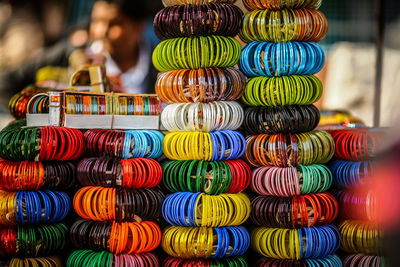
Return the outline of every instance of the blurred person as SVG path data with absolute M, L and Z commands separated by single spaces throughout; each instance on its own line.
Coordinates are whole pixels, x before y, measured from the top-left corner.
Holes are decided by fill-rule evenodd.
M 67 40 L 62 40 L 54 46 L 43 51 L 40 55 L 16 68 L 6 72 L 0 75 L 0 92 L 2 96 L 0 103 L 6 105 L 10 97 L 21 90 L 26 86 L 35 82 L 36 71 L 45 66 L 68 66 L 71 53 L 78 48 L 84 48 L 89 58 L 97 63 L 104 63 L 107 70 L 107 75 L 118 79 L 121 85 L 120 91 L 131 93 L 153 93 L 157 72 L 151 64 L 151 54 L 158 41 L 153 32 L 146 28 L 147 13 L 146 8 L 146 1 L 130 0 L 97 0 L 93 5 L 90 24 L 87 36 L 81 31 L 75 31 L 71 39 L 72 43 Z M 81 61 L 87 63 L 85 59 Z M 84 47 L 76 47 L 80 45 Z

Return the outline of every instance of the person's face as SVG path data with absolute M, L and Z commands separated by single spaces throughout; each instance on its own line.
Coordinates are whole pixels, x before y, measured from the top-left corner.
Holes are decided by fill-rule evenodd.
M 130 19 L 120 12 L 119 8 L 114 4 L 103 1 L 97 1 L 93 6 L 90 29 L 90 38 L 93 40 L 103 40 L 107 51 L 114 57 L 122 56 L 128 51 L 136 48 L 142 34 L 144 23 L 142 22 L 137 22 Z

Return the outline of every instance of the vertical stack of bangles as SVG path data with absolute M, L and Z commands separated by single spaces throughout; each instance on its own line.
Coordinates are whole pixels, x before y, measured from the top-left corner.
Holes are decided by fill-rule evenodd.
M 333 182 L 337 190 L 337 196 L 340 207 L 340 219 L 339 228 L 341 236 L 341 248 L 346 254 L 342 265 L 349 267 L 364 266 L 379 267 L 384 266 L 384 260 L 382 256 L 382 232 L 377 221 L 377 207 L 375 191 L 371 188 L 375 165 L 373 161 L 383 137 L 383 132 L 379 129 L 357 128 L 355 129 L 340 129 L 330 130 L 336 144 L 335 159 L 330 162 L 329 167 L 333 176 Z
M 126 131 L 93 129 L 86 131 L 84 135 L 85 152 L 88 157 L 81 160 L 77 166 L 77 178 L 82 188 L 77 191 L 73 200 L 73 208 L 82 219 L 77 220 L 70 229 L 70 237 L 73 245 L 80 250 L 73 251 L 66 263 L 66 267 L 95 266 L 103 266 L 107 267 L 118 266 L 159 266 L 159 258 L 151 252 L 157 248 L 161 241 L 161 230 L 157 221 L 160 216 L 164 195 L 158 186 L 162 178 L 162 167 L 155 159 L 162 155 L 162 145 L 164 136 L 161 132 L 153 130 L 130 130 Z
M 3 129 L 0 134 L 0 257 L 6 257 L 6 263 L 0 263 L 0 265 L 4 266 L 41 266 L 45 267 L 62 266 L 62 259 L 59 257 L 69 246 L 68 227 L 64 221 L 71 208 L 71 199 L 65 191 L 72 187 L 75 181 L 75 166 L 71 161 L 81 156 L 83 152 L 83 134 L 79 130 L 62 127 L 55 127 L 25 128 L 18 122 Z
M 162 246 L 165 252 L 171 256 L 164 261 L 164 266 L 247 266 L 247 262 L 242 256 L 250 245 L 250 235 L 242 225 L 250 215 L 250 200 L 242 191 L 249 185 L 251 172 L 249 166 L 239 158 L 245 153 L 245 137 L 237 131 L 244 119 L 244 111 L 237 101 L 243 94 L 246 82 L 244 75 L 237 69 L 233 67 L 239 60 L 241 50 L 239 42 L 233 38 L 238 34 L 243 14 L 239 8 L 233 5 L 233 0 L 216 1 L 208 0 L 164 0 L 165 7 L 154 18 L 154 30 L 162 41 L 156 48 L 153 54 L 153 63 L 161 73 L 156 83 L 156 92 L 162 101 L 168 104 L 163 111 L 161 117 L 162 124 L 170 132 L 165 135 L 163 150 L 167 160 L 163 162 L 163 186 L 172 193 L 166 197 L 163 206 L 163 217 L 170 225 L 163 230 Z
M 327 30 L 327 19 L 318 9 L 322 0 L 296 0 L 292 1 L 274 0 L 243 0 L 244 5 L 249 11 L 244 17 L 239 36 L 247 44 L 242 50 L 239 67 L 249 79 L 242 99 L 249 107 L 245 111 L 244 127 L 247 133 L 245 159 L 253 168 L 250 188 L 259 195 L 251 199 L 252 209 L 251 218 L 256 227 L 251 234 L 251 247 L 265 258 L 260 259 L 257 266 L 341 266 L 341 260 L 334 254 L 339 247 L 340 239 L 339 231 L 332 223 L 338 215 L 338 201 L 327 191 L 332 183 L 332 177 L 328 168 L 322 165 L 331 159 L 335 149 L 333 139 L 328 132 L 314 130 L 318 124 L 320 117 L 319 109 L 313 105 L 322 95 L 322 83 L 314 74 L 320 71 L 324 64 L 325 56 L 323 50 L 317 43 L 325 37 Z

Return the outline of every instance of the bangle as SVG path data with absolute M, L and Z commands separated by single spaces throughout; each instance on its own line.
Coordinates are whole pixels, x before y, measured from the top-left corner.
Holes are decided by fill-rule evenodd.
M 269 195 L 285 197 L 315 193 L 321 193 L 326 191 L 332 186 L 332 175 L 328 168 L 324 165 L 314 165 L 306 166 L 300 165 L 296 167 L 287 167 L 283 168 L 277 167 L 260 167 L 254 170 L 253 171 L 250 185 L 250 189 L 254 192 L 261 195 Z
M 66 248 L 68 239 L 68 229 L 65 224 L 59 223 L 61 224 L 22 227 L 11 226 L 5 227 L 0 227 L 0 255 L 7 256 L 34 257 L 51 254 L 55 254 L 59 253 Z
M 214 3 L 224 3 L 233 4 L 237 1 L 235 0 L 162 0 L 164 6 L 184 5 L 200 5 Z
M 17 191 L 21 190 L 36 191 L 42 188 L 54 188 L 61 187 L 66 189 L 70 188 L 74 185 L 75 167 L 73 163 L 69 162 L 35 162 L 25 161 L 17 162 L 4 160 L 0 160 L 0 188 L 9 191 Z
M 163 267 L 189 267 L 193 266 L 202 267 L 218 267 L 227 266 L 244 267 L 248 267 L 248 265 L 246 259 L 242 257 L 237 257 L 221 259 L 205 260 L 207 259 L 183 259 L 171 257 L 168 257 L 163 263 Z
M 97 252 L 89 250 L 79 250 L 72 252 L 67 261 L 66 264 L 67 267 L 77 267 L 86 266 L 84 263 L 88 260 L 90 260 L 90 266 L 102 266 L 106 267 L 119 266 L 124 266 L 139 267 L 143 266 L 154 267 L 160 266 L 159 260 L 155 254 L 151 253 L 145 253 L 138 255 L 122 254 L 116 255 L 111 253 L 107 251 Z
M 278 10 L 286 8 L 293 9 L 306 8 L 313 9 L 317 9 L 321 6 L 322 2 L 322 0 L 296 0 L 292 1 L 280 0 L 243 0 L 243 3 L 247 10 L 252 11 L 250 10 L 259 9 L 265 9 Z
M 307 41 L 320 42 L 326 35 L 328 28 L 328 23 L 326 18 L 322 12 L 314 9 L 284 9 L 275 11 L 268 9 L 263 10 L 254 10 L 244 15 L 243 22 L 239 35 L 240 39 L 246 43 L 250 43 L 253 41 L 265 41 L 279 43 L 277 42 L 300 41 Z
M 106 188 L 93 186 L 90 186 L 79 189 L 73 198 L 73 206 L 77 214 L 84 219 L 99 221 L 113 220 L 118 222 L 135 220 L 138 217 L 148 219 L 157 219 L 161 214 L 163 201 L 165 197 L 161 190 L 157 189 L 124 189 Z
M 251 219 L 255 225 L 262 226 L 284 228 L 293 228 L 308 227 L 333 223 L 338 214 L 339 206 L 337 200 L 329 193 L 322 193 L 318 194 L 313 194 L 290 197 L 258 196 L 251 200 L 252 211 L 251 214 Z
M 236 102 L 232 102 L 218 101 L 219 102 L 201 103 L 179 103 L 168 105 L 163 111 L 160 119 L 163 125 L 167 130 L 172 132 L 185 131 L 209 132 L 223 130 L 235 130 L 239 128 L 243 122 L 244 118 L 244 111 L 240 104 Z
M 247 120 L 244 120 L 243 126 L 249 133 L 253 134 L 264 133 L 268 134 L 285 133 L 283 134 L 292 133 L 310 132 L 317 127 L 320 117 L 318 108 L 313 105 L 297 106 L 299 105 L 293 105 L 291 106 L 265 107 L 256 107 L 246 108 L 244 116 Z
M 242 224 L 247 220 L 250 215 L 250 200 L 244 193 L 234 194 L 224 194 L 212 196 L 201 193 L 193 193 L 177 192 L 166 197 L 162 209 L 163 217 L 169 224 L 177 226 L 199 226 L 210 227 L 233 226 L 237 226 Z
M 336 146 L 335 157 L 345 160 L 356 161 L 365 161 L 375 157 L 377 153 L 377 149 L 384 138 L 384 132 L 378 129 L 342 129 L 340 130 L 333 130 L 329 131 L 334 139 Z
M 240 70 L 248 77 L 265 76 L 272 77 L 277 76 L 308 75 L 318 73 L 324 65 L 325 59 L 325 55 L 321 46 L 313 42 L 282 42 L 278 43 L 260 42 L 255 41 L 243 47 L 239 63 L 238 62 Z
M 336 187 L 340 188 L 344 188 L 360 186 L 370 184 L 374 171 L 374 163 L 371 161 L 362 161 L 354 162 L 342 160 L 334 160 L 327 164 L 332 173 L 333 177 L 333 182 Z
M 98 157 L 103 155 L 108 156 L 127 159 L 130 158 L 159 158 L 162 154 L 162 147 L 164 136 L 160 131 L 150 130 L 128 130 L 126 131 L 112 130 L 93 129 L 85 132 L 84 137 L 85 149 L 88 154 Z
M 161 231 L 159 227 L 156 223 L 148 221 L 134 222 L 124 222 L 120 223 L 116 222 L 100 222 L 81 220 L 77 220 L 72 226 L 70 230 L 70 239 L 75 247 L 93 250 L 106 250 L 115 254 L 138 254 L 154 250 L 161 243 Z
M 315 130 L 311 132 L 296 134 L 277 134 L 273 135 L 263 134 L 251 136 L 248 136 L 246 140 L 246 147 L 245 158 L 248 163 L 254 167 L 265 166 L 286 167 L 302 165 L 323 164 L 329 161 L 333 156 L 335 148 L 333 138 L 328 132 Z
M 290 259 L 297 260 L 311 258 L 322 258 L 334 253 L 339 248 L 340 242 L 340 235 L 338 229 L 333 225 L 323 225 L 325 226 L 308 227 L 310 228 L 292 229 L 270 228 L 263 227 L 257 228 L 251 233 L 251 240 L 253 249 L 264 256 L 269 258 L 280 259 Z
M 195 69 L 213 67 L 233 67 L 239 60 L 241 48 L 240 43 L 232 37 L 213 36 L 197 37 L 186 37 L 170 39 L 162 41 L 155 49 L 152 56 L 153 63 L 156 69 L 162 72 L 179 69 Z
M 10 113 L 14 118 L 18 119 L 22 119 L 26 117 L 28 103 L 33 96 L 40 93 L 45 93 L 47 90 L 44 88 L 39 87 L 31 85 L 24 89 L 20 92 L 16 94 L 10 99 L 8 107 Z
M 249 247 L 250 243 L 250 236 L 246 229 L 242 226 L 230 226 L 217 228 L 195 227 L 169 226 L 163 230 L 162 247 L 166 253 L 173 257 L 188 259 L 207 258 L 219 258 L 243 255 Z
M 126 159 L 104 158 L 87 158 L 80 161 L 77 166 L 77 178 L 80 184 L 84 186 L 94 186 L 98 185 L 106 187 L 142 188 L 152 188 L 156 186 L 161 182 L 162 176 L 162 168 L 160 164 L 153 159 L 142 158 Z
M 217 131 L 209 133 L 197 132 L 173 132 L 167 133 L 164 139 L 163 150 L 166 157 L 173 160 L 202 160 L 211 161 L 236 159 L 241 157 L 244 153 L 246 144 L 243 135 L 238 132 L 227 130 Z
M 158 76 L 155 88 L 157 94 L 162 101 L 169 104 L 175 103 L 192 102 L 198 102 L 207 103 L 215 101 L 232 101 L 237 100 L 243 95 L 246 82 L 246 78 L 238 69 L 229 67 L 227 68 L 206 68 L 190 70 L 190 69 L 175 70 L 162 73 Z
M 36 258 L 13 258 L 5 265 L 8 266 L 19 266 L 23 267 L 28 266 L 52 267 L 59 266 L 63 266 L 62 260 L 60 258 L 56 257 L 38 257 Z
M 319 100 L 322 95 L 323 88 L 322 83 L 315 75 L 306 75 L 302 76 L 296 75 L 291 76 L 275 77 L 257 77 L 249 79 L 242 97 L 243 102 L 247 105 L 254 106 L 272 106 L 305 105 L 309 105 Z
M 381 254 L 382 249 L 382 245 L 383 233 L 376 224 L 372 223 L 367 223 L 359 221 L 351 221 L 347 220 L 340 223 L 338 227 L 341 235 L 341 249 L 348 253 L 354 254 L 358 253 L 375 254 Z
M 31 98 L 27 104 L 27 106 L 26 110 L 31 114 L 48 114 L 49 112 L 49 95 L 46 93 L 38 93 L 31 97 Z
M 197 5 L 183 5 L 166 7 L 157 13 L 154 19 L 154 30 L 157 36 L 162 40 L 180 37 L 205 36 L 211 35 L 228 36 L 236 36 L 239 32 L 239 30 L 243 13 L 238 6 L 222 3 L 209 3 L 211 4 Z
M 342 190 L 337 192 L 336 196 L 340 204 L 341 218 L 345 219 L 360 220 L 373 222 L 376 221 L 378 208 L 377 205 L 376 193 L 372 190 L 364 190 L 360 191 L 356 190 Z
M 344 258 L 343 262 L 343 266 L 349 267 L 368 266 L 386 266 L 384 258 L 379 256 L 360 254 L 355 254 L 353 255 L 349 255 Z
M 270 258 L 262 258 L 257 262 L 257 266 L 262 267 L 288 266 L 307 267 L 319 266 L 330 267 L 335 267 L 342 266 L 342 262 L 340 258 L 338 256 L 334 255 L 329 255 L 327 256 L 322 258 L 314 259 L 313 258 L 301 260 L 274 259 Z M 370 265 L 356 265 L 359 266 L 372 266 Z

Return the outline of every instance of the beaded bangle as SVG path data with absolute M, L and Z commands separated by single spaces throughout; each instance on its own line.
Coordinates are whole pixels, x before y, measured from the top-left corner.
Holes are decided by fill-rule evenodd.
M 322 2 L 322 0 L 243 0 L 243 3 L 247 10 L 261 9 L 265 9 L 278 10 L 286 8 L 295 9 L 302 8 L 317 9 L 321 6 Z
M 34 257 L 51 254 L 55 254 L 59 253 L 66 248 L 68 240 L 68 229 L 65 224 L 59 223 L 61 224 L 47 225 L 42 225 L 33 227 L 31 226 L 25 227 L 17 226 L 19 227 L 11 226 L 0 226 L 0 255 L 7 256 Z
M 258 107 L 246 108 L 244 116 L 245 118 L 243 126 L 249 133 L 253 134 L 264 133 L 268 134 L 285 133 L 298 133 L 312 131 L 318 124 L 320 116 L 318 108 L 313 105 L 300 106 L 294 105 L 292 106 L 266 107 Z
M 42 188 L 52 188 L 61 187 L 66 189 L 71 187 L 74 183 L 75 171 L 75 167 L 73 163 L 69 162 L 32 162 L 28 161 L 16 162 L 4 160 L 0 160 L 0 189 L 3 189 L 7 191 L 16 191 L 21 190 L 36 191 Z
M 210 161 L 236 159 L 239 158 L 244 154 L 246 143 L 243 135 L 238 132 L 227 130 L 217 131 L 209 133 L 197 132 L 181 132 L 167 133 L 164 139 L 163 150 L 166 157 L 173 160 L 205 160 Z
M 170 39 L 161 42 L 155 49 L 152 56 L 153 63 L 156 69 L 162 72 L 179 69 L 195 69 L 213 67 L 233 67 L 239 60 L 241 48 L 240 43 L 232 37 L 210 36 L 188 38 L 186 37 Z
M 238 193 L 247 188 L 250 182 L 251 171 L 249 166 L 243 160 L 218 161 L 214 162 L 202 161 L 192 160 L 194 161 L 165 161 L 162 166 L 163 168 L 163 177 L 162 182 L 164 187 L 171 192 L 178 192 L 182 191 L 193 192 L 200 192 L 212 195 L 217 195 L 223 193 Z
M 155 88 L 157 94 L 162 101 L 169 104 L 173 103 L 194 102 L 200 102 L 207 103 L 215 101 L 229 101 L 238 100 L 243 94 L 246 83 L 246 78 L 238 69 L 229 67 L 227 68 L 205 68 L 192 70 L 188 69 L 177 70 L 161 73 L 158 77 Z
M 251 204 L 252 208 L 251 219 L 255 225 L 262 226 L 284 228 L 293 228 L 308 227 L 332 223 L 337 216 L 339 206 L 337 200 L 329 193 L 322 193 L 318 194 L 314 194 L 295 196 L 290 198 L 269 196 L 258 196 L 252 199 Z
M 218 228 L 196 227 L 191 227 L 171 226 L 164 229 L 163 233 L 162 244 L 164 251 L 173 257 L 188 259 L 207 258 L 219 258 L 243 255 L 250 246 L 250 236 L 246 229 L 242 226 L 233 227 L 231 226 Z
M 244 193 L 236 194 L 224 194 L 213 196 L 207 195 L 203 193 L 191 193 L 179 192 L 167 196 L 163 204 L 163 217 L 169 224 L 177 226 L 202 226 L 207 227 L 236 226 L 243 224 L 247 220 L 250 215 L 250 200 Z
M 205 36 L 211 35 L 230 36 L 234 37 L 238 34 L 243 14 L 240 8 L 234 5 L 222 3 L 209 3 L 211 4 L 197 5 L 178 5 L 167 7 L 157 13 L 154 19 L 154 30 L 157 36 L 162 40 L 180 37 Z
M 327 132 L 323 131 L 314 131 L 310 132 L 297 134 L 282 134 L 270 135 L 264 134 L 247 137 L 245 157 L 246 161 L 251 165 L 256 167 L 263 166 L 288 167 L 292 166 L 318 164 L 323 164 L 329 161 L 333 156 L 335 149 L 334 142 L 331 135 Z
M 10 99 L 8 108 L 11 115 L 17 119 L 22 119 L 26 117 L 28 103 L 33 96 L 37 94 L 46 92 L 46 89 L 39 87 L 30 85 L 20 92 L 16 94 Z
M 108 187 L 140 188 L 151 188 L 156 186 L 161 182 L 162 176 L 162 169 L 160 164 L 153 159 L 145 159 L 141 158 L 127 159 L 103 158 L 87 158 L 79 161 L 77 168 L 77 178 L 80 184 L 84 186 L 93 186 L 98 185 Z
M 284 168 L 274 167 L 261 167 L 254 170 L 253 169 L 250 187 L 253 192 L 262 195 L 270 195 L 284 197 L 314 193 L 319 193 L 327 191 L 332 186 L 332 174 L 326 166 L 322 165 L 314 165 L 306 166 L 300 165 L 297 167 L 288 167 Z
M 63 266 L 62 260 L 60 258 L 56 257 L 42 257 L 38 258 L 12 258 L 5 266 L 22 267 L 35 266 L 46 267 L 50 267 Z
M 379 230 L 378 225 L 370 223 L 366 223 L 358 221 L 352 221 L 346 220 L 339 224 L 338 228 L 339 228 L 341 236 L 341 249 L 348 253 L 353 253 L 379 254 L 381 253 L 383 234 L 381 230 Z
M 305 75 L 318 73 L 323 67 L 325 60 L 325 55 L 321 46 L 313 42 L 282 42 L 278 43 L 260 42 L 256 41 L 243 47 L 239 63 L 240 70 L 248 77 L 265 76 L 271 77 L 278 76 Z
M 336 193 L 337 198 L 340 204 L 341 218 L 346 219 L 363 220 L 363 221 L 367 220 L 371 222 L 376 221 L 378 217 L 377 213 L 378 209 L 377 204 L 376 194 L 374 190 L 341 190 Z
M 248 265 L 246 259 L 242 257 L 238 257 L 222 259 L 207 260 L 201 259 L 183 259 L 171 257 L 168 257 L 163 263 L 163 267 L 190 267 L 194 266 L 199 267 L 222 267 L 226 266 L 239 267 L 248 267 Z
M 161 243 L 161 231 L 159 227 L 156 223 L 148 221 L 136 222 L 125 222 L 121 223 L 113 222 L 98 222 L 82 220 L 77 220 L 72 226 L 70 230 L 70 238 L 75 247 L 93 250 L 106 250 L 112 253 L 119 254 L 138 254 L 154 250 Z
M 321 226 L 307 228 L 295 229 L 267 228 L 263 227 L 257 228 L 251 233 L 251 240 L 253 249 L 259 253 L 266 257 L 278 259 L 293 259 L 297 260 L 311 258 L 319 258 L 327 256 L 334 253 L 339 248 L 340 242 L 340 235 L 338 229 L 333 225 L 327 225 Z
M 385 262 L 383 257 L 370 255 L 358 254 L 354 254 L 356 255 L 349 255 L 344 258 L 343 262 L 343 266 L 346 267 L 353 267 L 364 266 L 379 267 L 386 266 Z
M 77 214 L 84 219 L 100 221 L 113 220 L 118 222 L 125 221 L 132 221 L 138 217 L 148 219 L 156 219 L 161 215 L 162 205 L 165 197 L 161 190 L 157 189 L 119 189 L 90 186 L 88 187 L 84 187 L 77 191 L 73 200 L 73 206 Z
M 157 267 L 161 265 L 156 255 L 151 253 L 145 253 L 138 255 L 123 254 L 117 255 L 111 253 L 107 251 L 97 252 L 89 250 L 77 250 L 72 253 L 69 257 L 66 263 L 66 267 L 77 267 L 86 266 L 91 267 L 100 266 L 104 267 L 121 266 L 140 267 L 144 266 L 151 267 Z
M 244 118 L 244 111 L 240 104 L 233 102 L 218 101 L 220 102 L 202 103 L 179 103 L 166 106 L 160 118 L 163 125 L 167 130 L 172 132 L 183 131 L 192 131 L 209 132 L 219 130 L 235 130 L 239 128 L 243 122 Z
M 334 160 L 327 164 L 332 173 L 333 177 L 333 181 L 335 186 L 341 188 L 346 188 L 369 184 L 373 176 L 374 169 L 374 165 L 372 161 L 366 161 L 354 162 L 342 160 Z
M 309 105 L 319 100 L 322 95 L 323 87 L 321 82 L 315 75 L 303 75 L 305 76 L 291 75 L 293 76 L 273 77 L 257 77 L 249 79 L 245 89 L 244 95 L 242 97 L 243 102 L 247 105 L 254 106 L 276 106 L 299 105 Z
M 200 5 L 214 3 L 224 3 L 233 4 L 237 1 L 235 0 L 162 0 L 164 6 L 184 5 Z
M 126 131 L 112 130 L 92 129 L 85 132 L 84 137 L 85 150 L 89 154 L 97 157 L 101 155 L 127 159 L 128 158 L 159 158 L 162 154 L 162 147 L 164 136 L 160 131 L 150 130 L 128 130 Z
M 309 259 L 305 259 L 300 261 L 292 260 L 273 259 L 269 258 L 262 258 L 257 262 L 257 266 L 262 267 L 273 267 L 280 266 L 285 267 L 283 266 L 310 267 L 318 266 L 331 267 L 342 267 L 342 262 L 340 258 L 338 256 L 334 255 L 329 255 L 323 258 L 313 259 L 314 258 Z M 359 265 L 362 266 L 371 266 L 369 265 Z

